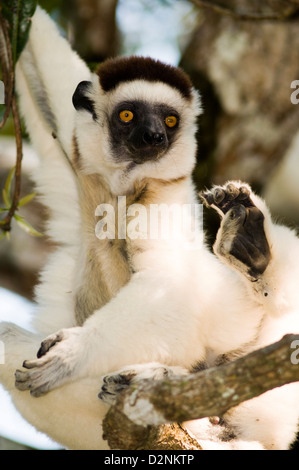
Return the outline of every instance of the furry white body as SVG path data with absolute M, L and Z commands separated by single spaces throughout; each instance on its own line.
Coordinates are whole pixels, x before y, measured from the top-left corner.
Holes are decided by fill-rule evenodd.
M 107 449 L 107 443 L 102 440 L 101 421 L 108 408 L 98 398 L 102 376 L 129 365 L 155 362 L 189 369 L 200 360 L 212 364 L 219 355 L 240 349 L 244 353 L 280 339 L 284 333 L 299 333 L 299 294 L 297 285 L 299 277 L 299 242 L 295 234 L 286 228 L 274 225 L 263 202 L 255 196 L 251 197 L 265 215 L 265 229 L 273 257 L 263 276 L 262 287 L 254 291 L 251 283 L 241 274 L 217 258 L 201 243 L 188 250 L 150 241 L 139 241 L 148 248 L 135 256 L 135 265 L 139 269 L 110 301 L 87 319 L 82 327 L 76 326 L 73 292 L 77 285 L 82 253 L 82 232 L 79 199 L 75 176 L 64 155 L 72 153 L 72 136 L 76 126 L 79 146 L 84 159 L 83 170 L 85 174 L 100 172 L 113 193 L 130 194 L 135 181 L 143 177 L 171 179 L 185 177 L 173 195 L 171 188 L 163 188 L 160 202 L 190 204 L 196 202 L 191 176 L 195 155 L 194 133 L 198 102 L 195 96 L 188 110 L 183 107 L 178 92 L 163 84 L 151 84 L 150 90 L 140 82 L 124 86 L 124 95 L 132 86 L 139 97 L 160 101 L 175 101 L 184 117 L 186 138 L 164 159 L 154 165 L 150 162 L 136 167 L 129 175 L 124 176 L 124 166 L 110 162 L 104 125 L 102 135 L 97 124 L 86 114 L 76 112 L 72 105 L 72 95 L 78 83 L 83 80 L 95 81 L 86 66 L 69 47 L 45 13 L 39 8 L 34 17 L 28 46 L 17 69 L 17 89 L 20 95 L 20 105 L 34 145 L 41 158 L 41 165 L 35 177 L 38 188 L 51 212 L 47 233 L 60 245 L 51 256 L 41 276 L 41 283 L 37 290 L 38 309 L 31 333 L 8 323 L 0 323 L 0 340 L 5 342 L 5 365 L 0 366 L 0 381 L 10 393 L 16 406 L 27 420 L 61 444 L 72 449 Z M 295 436 L 299 414 L 298 383 L 269 392 L 236 408 L 228 419 L 231 425 L 238 426 L 239 448 L 287 448 Z M 55 379 L 55 359 L 65 358 L 64 364 L 71 373 L 65 377 L 47 394 L 38 398 L 15 388 L 13 375 L 25 359 L 33 359 L 43 338 L 63 328 L 64 338 L 39 360 L 42 365 L 53 358 L 53 368 L 46 369 L 50 380 Z M 30 62 L 34 56 L 57 124 L 57 139 L 53 139 L 51 129 L 36 106 L 30 90 Z M 97 103 L 99 115 L 105 115 L 113 105 L 114 93 L 109 94 L 108 101 L 99 89 Z M 201 442 L 209 433 L 204 420 L 189 425 Z M 230 445 L 208 441 L 205 448 Z M 270 294 L 263 296 L 264 285 Z M 101 159 L 96 158 L 100 149 Z

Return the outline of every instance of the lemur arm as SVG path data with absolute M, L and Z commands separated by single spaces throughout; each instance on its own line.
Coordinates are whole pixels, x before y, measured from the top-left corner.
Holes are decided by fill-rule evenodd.
M 17 65 L 16 74 L 16 87 L 19 97 L 21 110 L 26 119 L 26 125 L 35 145 L 39 145 L 37 150 L 43 152 L 46 147 L 45 142 L 46 138 L 51 146 L 55 136 L 64 153 L 70 156 L 74 123 L 75 110 L 72 104 L 72 96 L 79 82 L 83 80 L 89 80 L 91 75 L 87 66 L 71 48 L 70 44 L 61 35 L 56 25 L 51 18 L 38 6 L 32 19 L 32 23 L 28 42 Z
M 90 71 L 86 65 L 71 48 L 67 40 L 62 37 L 56 25 L 46 13 L 38 6 L 33 17 L 28 42 L 16 66 L 16 88 L 20 110 L 33 146 L 39 157 L 40 163 L 33 173 L 37 193 L 43 194 L 43 203 L 48 207 L 52 222 L 46 226 L 47 233 L 55 242 L 74 246 L 78 244 L 78 236 L 76 230 L 80 225 L 79 207 L 77 181 L 69 163 L 71 155 L 72 135 L 74 127 L 74 117 L 76 113 L 72 103 L 72 96 L 79 82 L 90 77 Z M 72 213 L 71 222 L 66 224 L 70 217 L 70 209 Z

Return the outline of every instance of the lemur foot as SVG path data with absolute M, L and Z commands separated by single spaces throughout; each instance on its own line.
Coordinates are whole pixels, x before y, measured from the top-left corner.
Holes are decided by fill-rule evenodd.
M 265 232 L 264 225 L 264 215 L 258 207 L 253 203 L 252 196 L 252 192 L 249 186 L 241 183 L 229 183 L 223 186 L 216 186 L 209 191 L 205 192 L 200 195 L 206 206 L 214 208 L 220 215 L 222 219 L 221 223 L 213 249 L 216 255 L 223 259 L 228 263 L 248 277 L 252 281 L 257 281 L 267 268 L 271 257 L 269 245 Z
M 132 366 L 129 368 L 121 370 L 105 376 L 103 379 L 103 385 L 101 391 L 98 396 L 103 402 L 109 405 L 113 405 L 116 401 L 118 394 L 130 386 L 141 382 L 146 379 L 149 379 L 153 381 L 157 381 L 174 376 L 186 375 L 187 371 L 180 367 L 169 367 L 156 363 L 158 364 L 147 364 Z
M 113 405 L 116 401 L 118 394 L 129 387 L 132 383 L 135 376 L 136 376 L 136 372 L 133 370 L 131 371 L 125 371 L 122 373 L 117 373 L 110 375 L 105 376 L 103 379 L 104 384 L 103 385 L 101 391 L 98 396 L 102 401 L 108 405 Z

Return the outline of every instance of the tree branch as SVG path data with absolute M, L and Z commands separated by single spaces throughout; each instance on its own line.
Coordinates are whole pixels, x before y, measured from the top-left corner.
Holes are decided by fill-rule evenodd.
M 294 2 L 289 2 L 291 3 L 288 7 L 283 9 L 279 12 L 267 13 L 264 14 L 260 13 L 248 12 L 236 11 L 210 0 L 188 0 L 195 5 L 206 9 L 210 9 L 220 14 L 228 16 L 233 17 L 239 20 L 276 20 L 285 20 L 292 16 L 298 10 L 298 6 L 294 6 Z
M 110 408 L 103 423 L 104 435 L 112 449 L 171 449 L 170 444 L 177 445 L 179 449 L 198 448 L 197 443 L 184 433 L 185 442 L 180 436 L 176 435 L 179 426 L 170 423 L 181 422 L 211 416 L 221 416 L 231 408 L 245 401 L 258 396 L 265 392 L 289 383 L 299 381 L 299 360 L 291 361 L 294 347 L 299 347 L 299 335 L 286 335 L 278 342 L 253 352 L 246 356 L 221 366 L 212 368 L 195 374 L 164 380 L 160 382 L 144 381 L 141 386 L 136 389 L 136 385 L 131 387 L 119 396 L 116 404 Z M 168 438 L 159 439 L 159 435 L 164 434 Z M 166 441 L 168 446 L 164 447 Z

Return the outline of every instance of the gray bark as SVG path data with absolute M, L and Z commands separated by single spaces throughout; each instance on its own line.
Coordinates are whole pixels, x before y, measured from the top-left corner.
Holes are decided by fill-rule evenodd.
M 185 449 L 196 448 L 197 443 L 183 430 L 179 424 L 172 424 L 210 416 L 221 416 L 231 408 L 245 401 L 258 396 L 269 390 L 292 382 L 299 381 L 299 366 L 291 362 L 292 342 L 299 339 L 299 335 L 287 335 L 280 341 L 227 364 L 187 376 L 164 380 L 160 382 L 145 381 L 140 387 L 133 386 L 119 396 L 116 405 L 112 406 L 108 412 L 103 424 L 104 435 L 112 449 Z
M 299 78 L 299 67 L 298 2 L 287 0 L 268 1 L 264 2 L 243 0 L 202 1 L 192 0 L 199 7 L 200 15 L 200 22 L 183 56 L 181 64 L 186 71 L 190 73 L 196 86 L 202 93 L 205 114 L 200 119 L 198 165 L 194 176 L 199 188 L 213 184 L 222 184 L 230 179 L 240 179 L 248 182 L 258 191 L 263 189 L 280 161 L 284 158 L 297 132 L 299 115 L 299 107 L 291 103 L 291 82 Z M 272 15 L 272 20 L 257 21 L 253 19 L 242 22 L 242 15 L 270 18 Z M 222 10 L 214 6 L 221 4 Z
M 73 44 L 74 48 L 85 61 L 97 63 L 117 53 L 118 38 L 118 34 L 115 16 L 118 0 L 64 0 L 64 7 L 69 24 L 71 28 L 71 36 L 73 36 Z

